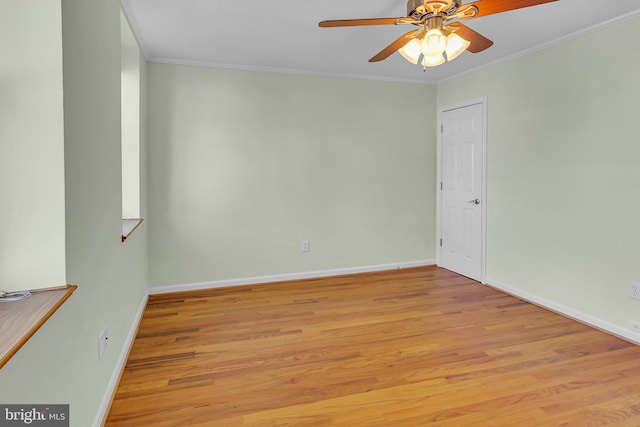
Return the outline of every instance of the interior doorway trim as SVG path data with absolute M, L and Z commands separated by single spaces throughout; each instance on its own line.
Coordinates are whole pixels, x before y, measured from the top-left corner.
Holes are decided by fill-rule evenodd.
M 487 215 L 488 209 L 487 186 L 487 159 L 488 113 L 488 96 L 482 97 L 443 107 L 438 107 L 437 126 L 437 150 L 436 213 L 436 261 L 438 266 L 442 266 L 441 240 L 442 232 L 442 196 L 443 196 L 441 184 L 443 181 L 442 171 L 443 153 L 442 147 L 443 129 L 443 114 L 448 111 L 467 107 L 480 104 L 482 107 L 482 121 L 483 125 L 482 140 L 482 178 L 481 186 L 482 198 L 481 213 L 482 217 L 481 222 L 481 283 L 486 284 L 487 236 Z

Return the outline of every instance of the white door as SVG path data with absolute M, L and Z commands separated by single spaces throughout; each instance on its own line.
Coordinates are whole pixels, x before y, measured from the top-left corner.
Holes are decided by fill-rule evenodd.
M 441 115 L 441 148 L 442 152 L 441 171 L 441 266 L 478 281 L 483 280 L 483 222 L 484 202 L 483 198 L 484 178 L 484 147 L 485 143 L 484 102 L 459 108 L 443 111 Z

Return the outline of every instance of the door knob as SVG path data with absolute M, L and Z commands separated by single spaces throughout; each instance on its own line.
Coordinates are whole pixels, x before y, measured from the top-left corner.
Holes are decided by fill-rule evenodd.
M 471 200 L 466 203 L 472 203 L 476 205 L 479 205 L 480 204 L 480 200 L 478 198 Z

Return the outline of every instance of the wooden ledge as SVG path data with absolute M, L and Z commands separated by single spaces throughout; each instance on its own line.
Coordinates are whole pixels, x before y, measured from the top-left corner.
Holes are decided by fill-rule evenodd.
M 0 369 L 4 366 L 11 358 L 37 331 L 70 296 L 76 289 L 77 285 L 67 285 L 63 287 L 31 290 L 31 296 L 18 301 L 0 302 Z
M 129 219 L 122 219 L 122 242 L 124 242 L 138 227 L 142 222 L 144 220 L 141 218 L 133 218 Z

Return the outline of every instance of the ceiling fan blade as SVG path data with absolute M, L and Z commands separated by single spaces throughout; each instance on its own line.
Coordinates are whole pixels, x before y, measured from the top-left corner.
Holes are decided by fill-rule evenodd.
M 494 42 L 475 31 L 463 24 L 459 22 L 455 22 L 447 25 L 456 29 L 455 33 L 464 39 L 468 40 L 471 43 L 467 49 L 469 52 L 476 53 L 483 51 L 492 46 Z
M 559 0 L 479 0 L 465 5 L 463 6 L 475 5 L 478 9 L 478 13 L 472 18 L 476 18 L 489 15 L 505 12 L 522 8 L 525 8 L 547 3 L 558 1 Z
M 403 47 L 419 34 L 423 30 L 414 30 L 406 33 L 392 43 L 369 60 L 369 62 L 378 62 L 383 60 L 387 58 L 399 49 Z
M 408 23 L 414 20 L 409 19 L 408 21 L 407 17 L 399 17 L 397 18 L 380 18 L 358 19 L 336 20 L 328 20 L 319 22 L 319 27 L 334 27 L 357 26 L 380 25 L 394 25 L 400 23 Z

